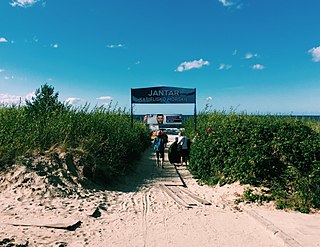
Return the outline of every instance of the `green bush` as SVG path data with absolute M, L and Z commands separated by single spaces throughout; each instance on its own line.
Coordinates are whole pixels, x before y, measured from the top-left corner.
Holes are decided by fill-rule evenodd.
M 308 122 L 289 117 L 277 116 L 259 116 L 242 114 L 214 112 L 201 114 L 198 118 L 198 129 L 199 135 L 197 139 L 192 145 L 189 168 L 193 175 L 210 184 L 221 184 L 239 181 L 244 184 L 250 184 L 256 186 L 268 186 L 271 190 L 272 196 L 279 204 L 294 208 L 301 211 L 306 211 L 311 208 L 320 208 L 319 200 L 320 196 L 319 183 L 320 145 L 320 136 Z M 186 124 L 189 136 L 195 135 L 190 124 Z

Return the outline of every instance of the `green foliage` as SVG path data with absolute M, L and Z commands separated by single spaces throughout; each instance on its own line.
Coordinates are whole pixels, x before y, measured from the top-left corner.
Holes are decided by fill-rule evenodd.
M 62 104 L 58 99 L 58 93 L 54 93 L 53 87 L 45 85 L 36 91 L 36 95 L 32 101 L 26 103 L 26 106 L 4 106 L 0 107 L 0 169 L 13 163 L 18 156 L 33 155 L 45 152 L 54 148 L 60 149 L 65 152 L 75 152 L 76 149 L 81 155 L 81 162 L 92 175 L 91 179 L 106 182 L 110 181 L 114 176 L 120 174 L 134 163 L 145 149 L 149 143 L 147 130 L 143 124 L 135 121 L 131 127 L 131 122 L 130 115 L 123 110 L 112 106 L 111 104 L 107 107 L 96 107 L 89 111 L 89 105 L 79 108 L 72 108 L 71 106 Z
M 268 202 L 273 199 L 272 198 L 267 192 L 269 191 L 260 190 L 262 191 L 255 191 L 251 188 L 247 188 L 244 192 L 242 198 L 243 199 L 237 199 L 236 202 L 238 203 L 243 201 L 248 202 L 255 202 L 259 204 L 261 204 L 264 202 Z
M 32 97 L 32 101 L 26 100 L 26 110 L 28 111 L 35 116 L 43 115 L 44 114 L 46 115 L 51 113 L 62 108 L 63 104 L 59 102 L 58 97 L 59 93 L 58 92 L 54 93 L 54 87 L 47 84 L 43 84 L 40 89 L 36 89 L 35 96 L 36 97 Z
M 26 117 L 28 122 L 32 122 L 30 131 L 35 132 L 35 139 L 31 140 L 34 146 L 35 146 L 41 151 L 49 148 L 53 140 L 52 131 L 52 126 L 50 126 L 51 119 L 57 117 L 62 111 L 67 110 L 67 106 L 64 106 L 58 99 L 59 92 L 54 93 L 54 87 L 47 84 L 43 84 L 40 88 L 36 90 L 35 95 L 31 101 L 26 100 L 26 106 L 24 109 L 26 113 Z
M 320 136 L 308 122 L 289 117 L 277 116 L 259 116 L 242 114 L 214 112 L 212 113 L 202 113 L 198 118 L 198 138 L 192 145 L 189 169 L 193 175 L 209 183 L 230 183 L 234 181 L 239 181 L 244 184 L 250 184 L 256 186 L 266 186 L 270 188 L 273 197 L 279 204 L 288 206 L 304 212 L 309 208 L 320 208 L 319 200 L 320 196 L 319 183 L 320 141 Z M 193 136 L 194 132 L 190 124 L 186 123 L 187 131 L 189 136 Z
M 25 116 L 25 111 L 23 108 L 16 106 L 2 106 L 0 109 L 0 169 L 6 164 L 11 164 L 14 157 L 21 154 L 19 150 L 25 150 L 26 148 L 25 142 L 28 137 L 26 134 L 29 133 Z M 25 135 L 21 135 L 21 131 L 22 132 L 26 133 Z

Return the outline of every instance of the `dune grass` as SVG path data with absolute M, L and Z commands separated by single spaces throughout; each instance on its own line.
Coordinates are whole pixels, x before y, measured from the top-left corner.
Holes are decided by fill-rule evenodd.
M 132 126 L 130 116 L 124 109 L 112 105 L 95 107 L 91 110 L 89 105 L 76 108 L 62 103 L 58 101 L 58 94 L 54 92 L 53 87 L 46 84 L 36 91 L 36 95 L 31 101 L 27 101 L 25 105 L 2 105 L 0 108 L 0 168 L 6 168 L 13 164 L 21 156 L 34 156 L 43 154 L 49 151 L 58 150 L 61 152 L 77 153 L 81 159 L 81 163 L 92 171 L 92 179 L 106 181 L 110 180 L 115 176 L 122 173 L 135 162 L 148 145 L 148 133 L 145 126 L 141 123 L 134 121 Z

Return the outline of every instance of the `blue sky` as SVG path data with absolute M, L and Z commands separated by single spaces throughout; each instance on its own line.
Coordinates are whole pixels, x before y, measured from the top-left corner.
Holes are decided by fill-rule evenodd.
M 87 1 L 65 0 L 0 0 L 0 102 L 8 104 L 15 103 L 30 97 L 35 90 L 45 83 L 52 85 L 59 94 L 59 99 L 78 106 L 87 103 L 94 105 L 107 104 L 111 101 L 121 107 L 130 108 L 130 88 L 166 86 L 197 88 L 197 110 L 202 111 L 207 103 L 213 109 L 229 111 L 234 108 L 237 112 L 283 114 L 320 114 L 320 57 L 319 0 L 168 0 L 157 1 L 143 0 L 93 0 Z M 172 113 L 193 114 L 193 105 L 134 105 L 135 114 L 148 113 Z

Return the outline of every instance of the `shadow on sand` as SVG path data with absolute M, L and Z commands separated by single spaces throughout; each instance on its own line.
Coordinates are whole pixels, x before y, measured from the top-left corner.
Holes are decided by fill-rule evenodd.
M 129 170 L 124 175 L 117 178 L 115 180 L 112 184 L 108 186 L 109 190 L 125 192 L 133 192 L 137 191 L 154 183 L 159 181 L 176 181 L 180 179 L 174 166 L 165 159 L 164 168 L 157 167 L 155 154 L 153 149 L 150 147 L 141 155 L 141 159 Z M 165 157 L 167 157 L 167 149 L 166 151 Z

